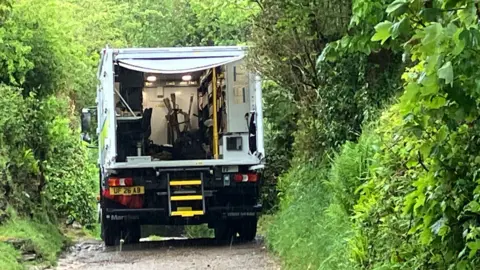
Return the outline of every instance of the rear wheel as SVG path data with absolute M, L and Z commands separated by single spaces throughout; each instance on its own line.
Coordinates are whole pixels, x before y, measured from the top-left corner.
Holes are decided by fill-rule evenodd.
M 140 224 L 136 223 L 132 223 L 134 224 L 128 224 L 128 226 L 125 231 L 125 242 L 129 244 L 139 243 L 141 236 L 141 228 Z
M 120 231 L 118 226 L 116 223 L 105 221 L 107 220 L 102 220 L 101 225 L 101 230 L 102 238 L 105 244 L 105 246 L 113 246 L 119 243 L 120 237 Z
M 234 237 L 235 231 L 232 225 L 226 222 L 222 222 L 218 224 L 214 227 L 215 240 L 222 242 L 229 241 Z
M 114 222 L 103 220 L 101 224 L 102 238 L 104 240 L 105 246 L 114 246 L 120 244 L 120 239 L 124 239 L 126 244 L 134 244 L 139 242 L 141 237 L 141 228 L 140 224 L 136 223 L 123 223 Z
M 245 241 L 250 241 L 254 240 L 257 232 L 257 218 L 248 218 L 250 219 L 245 219 L 241 221 L 239 225 L 237 230 L 239 235 L 240 240 Z

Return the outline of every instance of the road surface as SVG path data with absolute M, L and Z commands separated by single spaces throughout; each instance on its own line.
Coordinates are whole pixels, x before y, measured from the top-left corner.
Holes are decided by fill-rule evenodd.
M 277 263 L 265 249 L 261 240 L 247 243 L 238 243 L 222 245 L 217 244 L 211 239 L 174 239 L 176 240 L 148 241 L 133 245 L 125 245 L 121 247 L 111 247 L 105 248 L 100 241 L 91 240 L 80 242 L 70 248 L 70 251 L 62 256 L 56 269 L 60 270 L 81 269 L 109 270 L 118 269 L 140 270 L 145 269 L 173 269 L 177 270 L 192 269 L 247 269 L 251 270 L 262 269 L 280 269 Z

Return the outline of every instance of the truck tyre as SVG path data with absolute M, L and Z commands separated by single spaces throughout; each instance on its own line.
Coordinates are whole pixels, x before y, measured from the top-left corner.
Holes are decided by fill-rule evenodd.
M 233 227 L 228 223 L 227 222 L 223 222 L 218 224 L 214 227 L 214 230 L 215 240 L 219 242 L 224 242 L 231 241 L 232 237 L 234 237 L 235 231 Z
M 117 244 L 119 242 L 120 238 L 120 231 L 117 224 L 113 223 L 114 222 L 109 222 L 105 220 L 102 220 L 101 226 L 101 230 L 102 238 L 105 244 L 105 246 L 113 246 Z
M 125 231 L 125 242 L 128 244 L 132 244 L 139 243 L 141 236 L 141 225 L 138 223 L 134 223 L 132 224 L 128 224 L 128 226 Z
M 250 241 L 254 240 L 256 235 L 257 229 L 257 218 L 251 218 L 247 219 L 243 219 L 239 225 L 238 232 L 240 240 L 245 241 Z

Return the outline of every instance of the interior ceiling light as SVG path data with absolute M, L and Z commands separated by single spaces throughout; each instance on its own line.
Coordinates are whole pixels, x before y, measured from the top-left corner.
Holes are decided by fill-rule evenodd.
M 157 77 L 152 75 L 147 77 L 147 81 L 151 82 L 155 82 L 157 79 Z
M 184 75 L 183 77 L 182 75 L 182 80 L 185 81 L 191 81 L 192 77 L 191 75 Z

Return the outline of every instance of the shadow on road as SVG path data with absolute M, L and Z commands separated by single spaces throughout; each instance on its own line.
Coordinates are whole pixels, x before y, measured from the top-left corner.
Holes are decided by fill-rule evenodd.
M 124 244 L 120 246 L 106 247 L 104 251 L 106 252 L 117 251 L 134 251 L 154 249 L 160 249 L 164 248 L 168 249 L 173 248 L 193 248 L 197 247 L 202 249 L 206 247 L 223 247 L 234 246 L 238 248 L 244 245 L 249 246 L 253 244 L 257 245 L 262 242 L 260 239 L 249 242 L 243 242 L 234 238 L 232 241 L 224 242 L 226 241 L 220 242 L 212 238 L 182 239 L 166 239 L 153 241 L 149 240 L 145 241 L 135 244 Z

